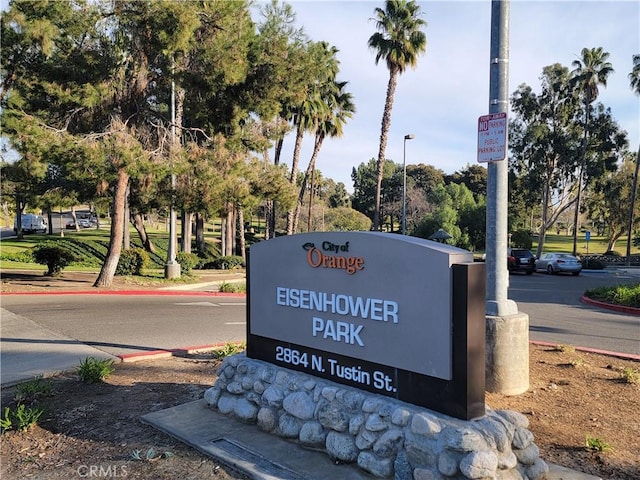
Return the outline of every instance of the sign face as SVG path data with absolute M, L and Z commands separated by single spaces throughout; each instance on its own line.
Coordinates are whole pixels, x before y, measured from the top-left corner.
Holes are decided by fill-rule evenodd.
M 248 262 L 247 351 L 248 356 L 366 390 L 412 402 L 413 397 L 426 396 L 417 383 L 420 378 L 429 378 L 443 388 L 454 376 L 454 344 L 452 318 L 455 305 L 452 295 L 452 264 L 473 262 L 473 255 L 466 250 L 419 238 L 374 232 L 324 232 L 279 237 L 252 245 Z M 481 305 L 484 322 L 484 287 L 483 283 Z M 484 379 L 483 357 L 479 362 Z M 414 393 L 402 395 L 403 388 Z
M 486 162 L 501 161 L 506 158 L 507 122 L 507 116 L 506 111 L 479 117 L 478 124 L 477 160 L 481 163 Z

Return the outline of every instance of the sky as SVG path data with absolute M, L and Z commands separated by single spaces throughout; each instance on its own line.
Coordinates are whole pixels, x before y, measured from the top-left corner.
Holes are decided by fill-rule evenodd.
M 408 68 L 398 79 L 385 158 L 401 164 L 404 156 L 407 164 L 428 164 L 450 174 L 477 163 L 477 139 L 478 117 L 489 113 L 489 81 L 491 0 L 418 1 L 426 22 L 427 50 L 419 59 L 416 70 Z M 598 100 L 608 107 L 622 129 L 627 131 L 631 151 L 637 151 L 640 140 L 640 97 L 634 95 L 629 86 L 628 74 L 632 67 L 632 55 L 640 53 L 640 2 L 633 0 L 568 1 L 510 0 L 509 70 L 509 95 L 525 82 L 539 93 L 542 68 L 557 62 L 572 69 L 571 63 L 579 58 L 582 48 L 602 47 L 608 53 L 615 72 L 609 76 L 606 88 L 601 87 Z M 381 121 L 389 75 L 384 61 L 375 66 L 375 53 L 366 46 L 369 38 L 375 31 L 374 8 L 384 6 L 384 0 L 288 0 L 296 14 L 296 22 L 313 41 L 326 41 L 339 50 L 340 72 L 337 80 L 349 82 L 346 90 L 352 93 L 357 112 L 346 124 L 342 138 L 325 139 L 317 161 L 317 167 L 325 177 L 344 183 L 349 192 L 353 192 L 352 169 L 378 156 Z M 299 168 L 305 169 L 312 154 L 313 137 L 305 135 Z M 294 132 L 285 139 L 281 161 L 290 165 L 293 153 Z M 406 141 L 406 154 L 404 136 L 412 133 L 416 138 Z M 8 0 L 0 0 L 0 8 L 5 9 Z
M 403 164 L 404 135 L 413 134 L 416 138 L 406 141 L 406 164 L 429 164 L 450 174 L 477 163 L 477 139 L 478 117 L 489 113 L 489 81 L 491 0 L 445 1 L 419 1 L 426 23 L 427 51 L 419 58 L 416 70 L 408 68 L 398 79 L 385 158 Z M 543 67 L 557 62 L 572 70 L 571 62 L 580 58 L 581 49 L 601 47 L 610 54 L 609 60 L 615 71 L 608 79 L 606 88 L 601 87 L 598 100 L 611 110 L 620 127 L 628 132 L 631 151 L 637 151 L 640 140 L 640 97 L 634 95 L 629 85 L 628 75 L 632 68 L 632 54 L 640 54 L 640 1 L 539 1 L 511 0 L 510 5 L 509 68 L 509 96 L 524 82 L 540 93 L 540 77 Z M 383 0 L 363 1 L 300 0 L 288 2 L 296 13 L 296 21 L 313 41 L 326 41 L 339 49 L 340 72 L 337 80 L 349 82 L 347 89 L 353 96 L 357 112 L 346 124 L 342 138 L 325 140 L 317 161 L 317 167 L 325 177 L 344 183 L 348 191 L 353 192 L 352 169 L 378 156 L 382 116 L 389 74 L 384 61 L 375 66 L 375 53 L 366 46 L 369 38 L 375 31 L 374 8 L 384 6 Z M 300 168 L 305 169 L 312 153 L 313 139 L 308 134 L 304 139 Z M 294 136 L 292 132 L 285 140 L 282 161 L 291 163 Z

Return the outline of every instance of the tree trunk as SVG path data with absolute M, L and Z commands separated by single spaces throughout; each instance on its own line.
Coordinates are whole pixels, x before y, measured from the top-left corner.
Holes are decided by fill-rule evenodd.
M 186 253 L 191 253 L 192 233 L 192 224 L 193 214 L 184 210 L 183 209 L 181 217 L 181 250 Z
M 298 169 L 298 165 L 304 132 L 301 126 L 300 114 L 298 115 L 295 144 L 289 182 L 295 187 L 297 178 Z M 293 208 L 287 212 L 287 220 L 286 229 L 287 235 L 291 235 L 295 233 L 294 228 L 294 217 L 295 209 Z
M 53 222 L 52 220 L 53 218 L 51 209 L 49 208 L 47 211 L 48 231 L 48 235 L 53 235 Z M 60 228 L 64 228 L 64 225 L 62 225 L 62 219 L 60 219 L 60 224 L 61 222 Z
M 16 194 L 16 231 L 17 239 L 21 240 L 24 238 L 24 234 L 22 226 L 22 221 L 21 219 L 23 211 L 26 206 L 26 204 L 23 200 L 20 194 Z
M 635 204 L 637 189 L 638 178 L 640 163 L 640 146 L 636 158 L 636 162 L 634 174 L 629 208 L 628 231 L 626 251 L 626 265 L 627 267 L 631 266 L 631 250 L 634 214 Z
M 391 114 L 397 81 L 397 69 L 391 69 L 390 73 L 387 90 L 385 105 L 381 125 L 381 130 L 379 151 L 377 163 L 377 174 L 376 191 L 373 230 L 377 231 L 381 230 L 382 221 L 381 216 L 381 187 L 383 176 L 385 160 L 385 155 L 388 138 L 388 134 L 391 121 Z
M 237 208 L 237 233 L 238 231 L 237 240 L 237 247 L 236 254 L 246 260 L 246 243 L 245 239 L 244 216 L 244 211 L 239 205 Z
M 585 126 L 581 156 L 581 161 L 578 180 L 578 189 L 576 199 L 575 211 L 574 215 L 573 246 L 572 254 L 577 256 L 577 246 L 578 222 L 581 199 L 582 186 L 583 180 L 584 170 L 586 163 L 586 155 L 588 144 L 589 111 L 590 102 L 588 93 L 585 102 Z
M 293 226 L 293 231 L 297 233 L 299 220 L 299 215 L 303 204 L 304 198 L 311 173 L 314 171 L 316 159 L 322 144 L 323 139 L 323 135 L 316 135 L 314 143 L 314 149 L 305 173 L 302 184 L 299 191 L 298 200 L 294 211 Z
M 126 251 L 131 248 L 130 241 L 130 232 L 129 228 L 130 216 L 129 202 L 130 190 L 130 186 L 128 185 L 126 190 L 125 201 L 125 209 L 123 217 L 123 247 Z
M 196 213 L 196 235 L 195 233 L 196 241 L 196 248 L 199 253 L 204 253 L 206 249 L 206 244 L 204 234 L 204 218 L 202 214 Z
M 541 256 L 544 244 L 547 225 L 548 209 L 549 200 L 550 192 L 550 186 L 547 178 L 543 189 L 542 212 L 541 225 L 539 230 L 538 237 L 538 245 L 536 253 L 536 257 L 539 258 Z
M 133 224 L 138 234 L 144 249 L 148 252 L 155 253 L 155 247 L 146 231 L 142 214 L 136 212 L 133 216 Z
M 77 215 L 76 213 L 75 206 L 72 206 L 71 210 L 71 214 L 74 225 L 75 231 L 78 232 L 80 231 L 80 227 L 77 219 Z
M 112 284 L 122 248 L 124 223 L 125 198 L 129 180 L 129 176 L 125 170 L 122 169 L 118 171 L 113 197 L 113 208 L 110 235 L 110 241 L 106 257 L 98 277 L 93 285 L 96 287 L 108 287 Z
M 10 220 L 9 210 L 9 206 L 7 201 L 3 201 L 2 204 L 2 208 L 4 220 L 5 227 L 10 228 L 11 225 Z
M 276 238 L 276 215 L 277 205 L 275 201 L 271 200 L 267 202 L 265 233 L 265 239 Z M 274 165 L 279 165 L 284 139 L 280 138 L 276 142 L 274 158 Z
M 315 162 L 311 171 L 311 180 L 309 192 L 308 220 L 307 225 L 307 232 L 311 232 L 313 227 L 312 217 L 313 209 L 313 201 L 315 185 L 314 186 L 315 168 Z
M 223 244 L 223 256 L 229 256 L 233 255 L 233 237 L 234 239 L 233 230 L 234 232 L 233 223 L 233 206 L 229 204 L 227 206 L 227 212 L 222 222 L 223 228 L 222 237 L 224 241 Z
M 274 208 L 275 202 L 272 200 L 267 200 L 265 203 L 265 240 L 267 240 L 275 237 L 275 221 Z

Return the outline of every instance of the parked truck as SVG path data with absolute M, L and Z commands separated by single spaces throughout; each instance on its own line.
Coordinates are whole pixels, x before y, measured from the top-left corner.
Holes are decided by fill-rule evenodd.
M 23 233 L 47 233 L 48 225 L 46 220 L 43 216 L 34 214 L 27 213 L 29 214 L 21 214 L 21 226 Z M 17 217 L 14 221 L 14 232 L 17 233 L 18 226 L 17 223 Z

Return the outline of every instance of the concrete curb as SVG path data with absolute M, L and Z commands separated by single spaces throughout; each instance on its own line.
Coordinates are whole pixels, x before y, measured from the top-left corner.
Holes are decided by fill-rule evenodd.
M 581 297 L 581 302 L 586 304 L 591 305 L 610 310 L 628 314 L 636 316 L 640 316 L 640 308 L 631 307 L 625 306 L 614 305 L 603 302 L 598 301 L 585 296 Z
M 64 291 L 30 292 L 3 292 L 1 296 L 18 295 L 111 295 L 134 296 L 151 296 L 155 295 L 160 296 L 224 296 L 240 297 L 247 296 L 243 293 L 210 292 L 174 290 L 130 290 L 86 291 Z
M 167 358 L 175 356 L 179 357 L 191 354 L 210 352 L 224 347 L 229 344 L 238 345 L 242 345 L 242 342 L 230 342 L 226 343 L 222 343 L 206 345 L 184 347 L 168 350 L 158 350 L 135 353 L 118 355 L 115 357 L 119 358 L 122 363 L 132 363 L 138 361 L 140 361 Z
M 574 346 L 575 350 L 590 353 L 614 357 L 626 360 L 640 361 L 640 355 L 630 354 L 597 349 L 590 348 L 584 347 Z M 552 347 L 556 347 L 560 344 L 551 342 L 537 341 L 531 341 L 528 343 L 535 345 Z

